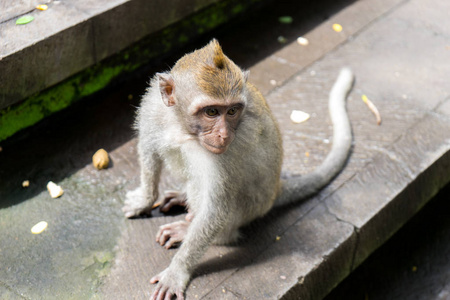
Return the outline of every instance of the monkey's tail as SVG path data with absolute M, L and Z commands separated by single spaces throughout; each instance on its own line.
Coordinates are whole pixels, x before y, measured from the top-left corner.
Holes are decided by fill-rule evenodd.
M 333 126 L 333 142 L 331 150 L 321 165 L 312 172 L 305 175 L 291 177 L 287 179 L 282 179 L 282 189 L 280 194 L 275 202 L 275 206 L 281 206 L 286 204 L 300 201 L 309 197 L 315 194 L 329 183 L 343 168 L 349 155 L 352 142 L 352 134 L 350 122 L 346 110 L 346 98 L 353 84 L 354 77 L 350 69 L 344 67 L 341 71 L 329 95 L 329 111 Z

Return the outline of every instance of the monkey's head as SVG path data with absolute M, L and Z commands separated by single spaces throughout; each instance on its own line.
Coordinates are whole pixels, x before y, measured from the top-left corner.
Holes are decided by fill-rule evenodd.
M 191 135 L 196 136 L 200 144 L 207 150 L 215 154 L 221 154 L 225 152 L 233 141 L 247 104 L 246 87 L 248 72 L 243 71 L 224 55 L 218 42 L 214 39 L 205 47 L 186 55 L 177 62 L 170 73 L 157 73 L 159 85 L 163 101 L 167 107 L 173 107 L 178 116 L 181 123 Z

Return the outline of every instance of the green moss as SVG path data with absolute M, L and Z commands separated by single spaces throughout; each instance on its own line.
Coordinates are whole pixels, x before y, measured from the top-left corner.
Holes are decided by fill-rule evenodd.
M 69 106 L 74 102 L 82 98 L 93 94 L 103 89 L 115 81 L 125 77 L 139 68 L 151 62 L 155 57 L 188 43 L 192 38 L 205 33 L 225 23 L 237 14 L 241 14 L 255 3 L 264 0 L 224 0 L 209 6 L 202 10 L 164 29 L 145 38 L 116 55 L 88 68 L 58 84 L 26 99 L 22 102 L 0 111 L 0 141 L 4 140 L 20 130 L 30 126 L 50 115 Z

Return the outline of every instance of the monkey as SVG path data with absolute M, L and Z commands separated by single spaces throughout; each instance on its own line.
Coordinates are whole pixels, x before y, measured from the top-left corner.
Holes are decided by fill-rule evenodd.
M 281 167 L 283 158 L 282 139 L 278 124 L 262 94 L 248 80 L 249 72 L 241 69 L 225 55 L 217 40 L 213 39 L 204 47 L 185 55 L 177 61 L 170 71 L 155 74 L 137 112 L 135 127 L 138 133 L 137 149 L 141 171 L 139 188 L 127 193 L 123 211 L 127 219 L 149 213 L 159 196 L 158 186 L 163 166 L 183 180 L 185 186 L 183 191 L 165 193 L 163 201 L 164 210 L 177 203 L 187 207 L 188 213 L 185 220 L 161 226 L 156 236 L 156 241 L 167 248 L 180 244 L 178 251 L 167 268 L 149 281 L 156 286 L 151 299 L 184 299 L 184 293 L 196 264 L 211 244 L 228 244 L 237 242 L 240 237 L 239 228 L 264 215 L 273 207 L 294 203 L 312 196 L 329 183 L 343 168 L 349 156 L 352 142 L 352 132 L 346 109 L 346 98 L 353 84 L 353 74 L 348 68 L 342 69 L 330 93 L 329 108 L 333 126 L 333 139 L 332 148 L 322 164 L 313 171 L 305 175 L 282 178 Z

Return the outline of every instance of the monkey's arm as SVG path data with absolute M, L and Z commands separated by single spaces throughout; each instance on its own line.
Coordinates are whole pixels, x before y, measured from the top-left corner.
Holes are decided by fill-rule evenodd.
M 292 177 L 282 181 L 282 192 L 274 204 L 279 206 L 298 201 L 312 196 L 325 186 L 341 171 L 345 164 L 349 155 L 352 142 L 352 135 L 350 122 L 346 110 L 346 98 L 353 84 L 354 77 L 350 69 L 344 68 L 341 71 L 330 93 L 329 100 L 329 111 L 333 126 L 333 143 L 332 148 L 323 163 L 312 172 L 303 176 Z
M 204 207 L 196 215 L 188 228 L 186 236 L 180 248 L 168 268 L 159 274 L 153 277 L 150 281 L 152 283 L 158 283 L 154 291 L 151 299 L 171 299 L 172 296 L 176 295 L 178 299 L 184 299 L 184 291 L 189 281 L 193 269 L 199 260 L 226 224 L 225 215 L 218 213 L 221 209 Z
M 155 153 L 146 154 L 140 155 L 141 165 L 141 183 L 140 187 L 133 191 L 127 193 L 125 204 L 122 210 L 127 218 L 134 217 L 143 214 L 150 214 L 151 212 L 152 206 L 159 196 L 158 187 L 162 166 L 161 158 Z

